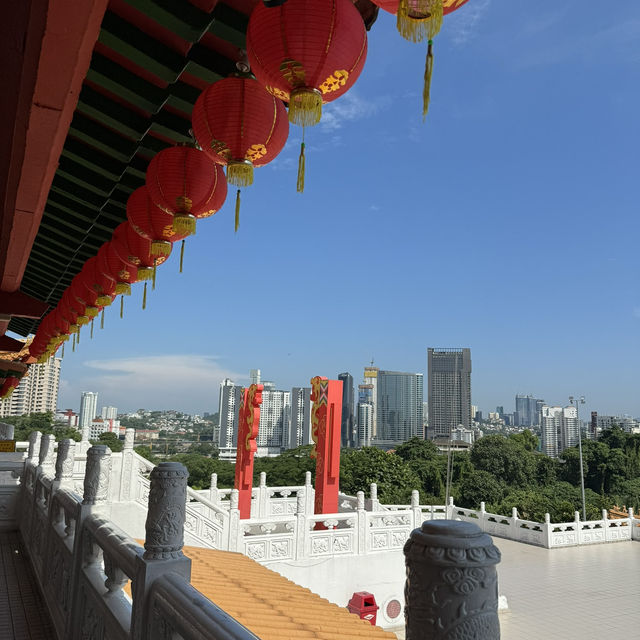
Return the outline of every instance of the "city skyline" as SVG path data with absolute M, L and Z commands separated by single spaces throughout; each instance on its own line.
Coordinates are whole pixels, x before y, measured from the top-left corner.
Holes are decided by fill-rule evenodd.
M 427 373 L 423 350 L 429 345 L 466 345 L 472 349 L 474 364 L 473 402 L 485 412 L 502 404 L 509 412 L 516 393 L 530 393 L 554 405 L 564 405 L 569 395 L 585 395 L 587 412 L 640 414 L 635 380 L 640 341 L 640 311 L 637 197 L 637 150 L 639 101 L 640 5 L 616 2 L 601 20 L 593 20 L 593 12 L 554 7 L 535 19 L 524 0 L 507 2 L 482 2 L 450 15 L 438 39 L 431 108 L 423 125 L 420 110 L 425 51 L 396 37 L 393 17 L 381 11 L 370 39 L 367 65 L 353 90 L 323 109 L 323 122 L 307 131 L 305 194 L 296 193 L 295 180 L 301 130 L 292 126 L 288 145 L 273 163 L 256 171 L 254 187 L 243 191 L 241 227 L 234 235 L 233 197 L 186 242 L 183 274 L 178 273 L 179 250 L 158 270 L 156 290 L 149 292 L 146 311 L 141 310 L 142 286 L 134 286 L 120 321 L 117 305 L 106 310 L 104 331 L 96 324 L 92 341 L 86 328 L 75 354 L 66 346 L 59 406 L 74 406 L 84 388 L 98 389 L 105 403 L 134 410 L 139 405 L 201 412 L 215 408 L 219 382 L 226 377 L 248 383 L 245 372 L 259 364 L 283 388 L 307 386 L 312 375 L 334 376 L 347 370 L 356 376 L 372 357 L 379 368 Z M 320 302 L 316 300 L 319 272 L 324 287 Z M 176 322 L 176 309 L 187 316 L 188 322 Z M 220 286 L 231 273 L 234 287 Z M 590 80 L 596 76 L 601 84 L 595 93 Z M 246 313 L 247 303 L 264 313 Z

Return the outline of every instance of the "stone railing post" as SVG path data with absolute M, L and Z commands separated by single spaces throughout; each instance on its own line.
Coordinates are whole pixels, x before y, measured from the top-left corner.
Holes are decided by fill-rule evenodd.
M 511 523 L 512 535 L 512 540 L 519 540 L 519 528 L 518 519 L 519 521 L 518 515 L 518 511 L 516 507 L 512 507 Z
M 313 514 L 315 509 L 315 489 L 312 484 L 312 476 L 310 470 L 305 473 L 305 499 L 306 497 L 305 512 L 308 514 Z
M 378 500 L 378 496 L 377 485 L 376 483 L 370 483 L 370 511 L 375 512 L 380 511 L 380 504 Z
M 365 505 L 365 496 L 363 491 L 358 491 L 356 495 L 356 515 L 357 537 L 357 553 L 364 556 L 367 552 L 367 519 Z
M 417 490 L 412 490 L 411 495 L 411 508 L 413 516 L 413 527 L 416 528 L 420 526 L 423 520 L 422 512 L 420 508 L 419 491 Z
M 42 474 L 53 477 L 55 473 L 54 448 L 55 440 L 55 436 L 46 433 L 41 440 L 39 456 L 39 464 L 37 470 L 38 474 Z
M 110 478 L 111 472 L 111 451 L 107 445 L 94 445 L 87 450 L 87 457 L 85 469 L 83 500 L 81 504 L 92 507 L 91 512 L 98 510 L 104 511 L 108 504 Z
M 124 445 L 121 457 L 120 476 L 120 483 L 115 492 L 118 500 L 122 502 L 127 502 L 134 499 L 134 493 L 136 488 L 137 466 L 135 460 L 135 453 L 133 449 L 135 440 L 135 429 L 128 427 L 125 431 L 125 436 Z
M 217 505 L 219 502 L 219 496 L 217 482 L 217 473 L 212 473 L 210 478 L 209 501 Z
M 188 583 L 191 575 L 191 560 L 183 555 L 188 472 L 182 464 L 175 462 L 162 462 L 150 472 L 150 486 L 147 517 L 145 526 L 146 534 L 144 545 L 145 550 L 143 556 L 138 556 L 134 585 L 132 609 L 132 639 L 137 640 L 150 640 L 151 618 L 154 612 L 149 610 L 148 603 L 149 592 L 154 581 L 160 576 L 172 572 L 181 575 Z
M 80 443 L 79 452 L 82 455 L 86 455 L 87 451 L 92 446 L 89 440 L 90 430 L 89 426 L 87 426 L 82 428 L 81 433 L 81 439 Z
M 229 519 L 229 537 L 228 546 L 226 550 L 231 551 L 243 551 L 239 539 L 242 535 L 242 531 L 240 527 L 239 494 L 238 489 L 232 489 L 230 496 Z
M 261 471 L 259 476 L 258 499 L 257 501 L 258 513 L 257 517 L 267 517 L 270 515 L 269 510 L 269 498 L 268 489 L 266 483 L 266 473 Z
M 449 519 L 453 519 L 454 511 L 454 500 L 452 496 L 450 496 L 449 499 L 449 503 L 446 507 L 446 518 Z
M 574 518 L 577 544 L 580 545 L 582 544 L 582 525 L 580 519 L 580 512 L 575 510 L 574 514 Z
M 38 431 L 34 431 L 30 433 L 28 441 L 29 441 L 29 447 L 27 456 L 27 460 L 35 465 L 39 457 L 39 453 L 41 444 L 42 433 Z
M 497 640 L 501 637 L 498 615 L 498 589 L 496 565 L 500 562 L 500 552 L 493 544 L 490 536 L 482 532 L 476 524 L 462 521 L 441 520 L 424 522 L 421 528 L 413 531 L 404 548 L 407 576 L 405 587 L 405 606 L 406 640 L 443 640 L 451 638 L 473 638 L 477 640 Z
M 479 524 L 480 528 L 484 531 L 486 530 L 486 504 L 483 500 L 480 504 L 479 519 Z
M 56 490 L 61 487 L 73 488 L 73 472 L 76 442 L 71 439 L 63 439 L 58 444 L 57 454 L 55 464 L 55 476 L 53 488 Z
M 296 561 L 305 558 L 305 535 L 307 511 L 307 506 L 305 498 L 306 492 L 306 488 L 298 490 L 296 501 L 296 519 L 295 542 L 295 555 Z
M 628 510 L 629 524 L 631 528 L 630 533 L 630 539 L 632 540 L 636 539 L 640 539 L 640 529 L 635 525 L 640 523 L 640 521 L 636 524 L 636 519 L 634 519 L 634 509 L 630 507 Z
M 550 517 L 550 513 L 545 513 L 543 529 L 545 544 L 545 548 L 551 548 L 552 544 L 552 530 Z
M 14 440 L 14 435 L 15 429 L 14 425 L 9 424 L 0 422 L 0 440 Z

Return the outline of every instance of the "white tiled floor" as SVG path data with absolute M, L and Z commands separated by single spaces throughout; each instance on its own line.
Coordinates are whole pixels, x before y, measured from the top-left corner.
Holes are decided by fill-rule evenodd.
M 494 543 L 502 553 L 502 561 L 498 566 L 499 592 L 508 598 L 509 611 L 500 615 L 502 640 L 544 639 L 549 640 L 605 640 L 619 635 L 631 639 L 640 639 L 640 542 L 626 542 L 548 550 L 494 537 Z

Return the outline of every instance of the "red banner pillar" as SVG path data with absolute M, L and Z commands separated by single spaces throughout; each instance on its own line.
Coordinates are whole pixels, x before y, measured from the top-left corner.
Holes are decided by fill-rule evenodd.
M 311 398 L 313 402 L 312 415 L 312 438 L 315 444 L 310 456 L 316 458 L 315 502 L 315 514 L 338 513 L 338 505 L 342 398 L 343 381 L 330 380 L 317 376 L 311 379 L 312 390 Z
M 257 449 L 256 439 L 258 434 L 260 415 L 260 407 L 262 400 L 263 385 L 252 384 L 249 388 L 243 389 L 243 402 L 239 412 L 237 447 L 235 470 L 235 482 L 234 486 L 239 492 L 239 503 L 240 519 L 250 519 L 253 477 L 254 455 Z

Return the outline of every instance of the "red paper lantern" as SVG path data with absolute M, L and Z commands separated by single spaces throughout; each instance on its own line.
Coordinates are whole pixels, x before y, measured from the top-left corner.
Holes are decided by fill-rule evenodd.
M 97 255 L 87 260 L 80 273 L 82 283 L 88 290 L 88 303 L 100 309 L 111 304 L 115 296 L 115 281 L 102 274 L 98 269 L 98 262 Z
M 227 189 L 223 171 L 203 152 L 188 146 L 178 146 L 165 149 L 157 154 L 151 161 L 147 169 L 146 180 L 149 195 L 154 203 L 163 210 L 173 215 L 173 230 L 184 237 L 195 232 L 195 219 L 210 216 L 220 209 L 226 199 Z
M 102 253 L 102 261 L 104 273 L 111 276 L 115 280 L 116 286 L 115 291 L 117 295 L 130 295 L 131 291 L 130 285 L 137 282 L 137 268 L 129 264 L 122 260 L 116 250 L 114 240 L 104 244 L 98 253 L 99 260 Z
M 266 165 L 279 154 L 287 140 L 289 129 L 285 108 L 282 102 L 269 93 L 249 74 L 239 74 L 215 82 L 201 93 L 192 111 L 192 120 L 194 135 L 205 153 L 216 163 L 227 166 L 227 179 L 229 183 L 238 186 L 247 186 L 253 183 L 253 167 Z
M 397 15 L 397 29 L 405 39 L 416 42 L 428 39 L 428 45 L 424 76 L 423 99 L 423 118 L 427 114 L 430 101 L 430 90 L 434 59 L 433 52 L 433 39 L 439 32 L 442 26 L 443 16 L 457 10 L 469 0 L 372 0 L 373 3 L 388 12 Z
M 147 186 L 142 186 L 134 191 L 130 196 L 127 202 L 127 219 L 134 230 L 141 236 L 151 242 L 151 255 L 155 257 L 162 255 L 169 255 L 172 243 L 183 239 L 189 234 L 188 232 L 178 233 L 173 229 L 174 216 L 159 207 L 151 200 Z
M 344 94 L 355 82 L 364 66 L 367 50 L 366 30 L 361 16 L 351 0 L 288 0 L 281 7 L 269 8 L 262 3 L 257 4 L 250 17 L 247 32 L 246 45 L 249 62 L 257 79 L 270 93 L 289 103 L 289 122 L 305 126 L 317 124 L 321 118 L 322 103 L 330 102 Z

